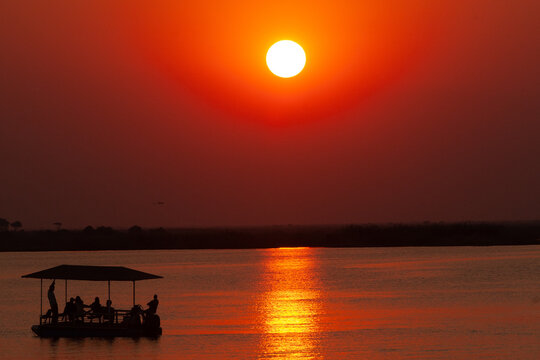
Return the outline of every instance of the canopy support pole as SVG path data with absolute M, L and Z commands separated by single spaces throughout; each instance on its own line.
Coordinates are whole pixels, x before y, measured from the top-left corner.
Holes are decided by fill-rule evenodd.
M 108 280 L 108 300 L 110 300 L 110 280 Z
M 67 303 L 67 279 L 65 279 L 65 303 Z
M 135 281 L 132 281 L 133 295 L 133 306 L 135 306 Z
M 42 292 L 42 286 L 43 280 L 44 279 L 40 278 L 40 324 L 41 326 L 41 321 L 43 313 L 42 309 L 43 305 Z

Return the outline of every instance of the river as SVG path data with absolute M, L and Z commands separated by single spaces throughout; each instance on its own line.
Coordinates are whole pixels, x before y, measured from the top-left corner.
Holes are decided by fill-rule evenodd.
M 364 248 L 293 248 L 250 250 L 187 250 L 0 253 L 0 288 L 2 292 L 0 311 L 0 359 L 7 359 L 377 359 L 537 359 L 540 352 L 540 246 L 507 246 L 500 247 Z M 22 279 L 22 275 L 62 264 L 121 265 L 163 276 L 163 279 L 137 282 L 136 302 L 145 305 L 157 293 L 163 336 L 157 339 L 132 338 L 39 339 L 29 328 L 40 320 L 40 280 Z M 89 304 L 97 295 L 104 301 L 107 297 L 107 283 L 97 282 L 69 281 L 67 297 L 80 295 Z M 112 282 L 111 297 L 115 308 L 129 308 L 132 301 L 131 283 Z M 65 294 L 64 280 L 58 280 L 56 295 L 62 311 Z M 50 282 L 44 279 L 44 295 Z M 48 308 L 47 298 L 43 296 L 44 310 Z

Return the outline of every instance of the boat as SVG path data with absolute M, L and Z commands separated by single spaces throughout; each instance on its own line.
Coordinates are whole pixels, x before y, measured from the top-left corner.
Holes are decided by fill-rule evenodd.
M 163 277 L 120 266 L 59 265 L 55 267 L 22 276 L 22 278 L 31 278 L 40 279 L 40 311 L 39 324 L 31 326 L 32 331 L 39 337 L 51 337 L 55 338 L 64 337 L 159 337 L 162 333 L 159 316 L 153 312 L 143 311 L 141 306 L 136 304 L 135 298 L 136 294 L 136 281 L 161 278 Z M 65 281 L 65 300 L 67 304 L 68 280 L 89 281 L 108 281 L 108 297 L 110 301 L 110 293 L 111 281 L 132 281 L 133 307 L 128 310 L 115 309 L 111 307 L 102 307 L 102 311 L 83 311 L 76 314 L 51 314 L 49 310 L 44 316 L 43 311 L 43 279 Z

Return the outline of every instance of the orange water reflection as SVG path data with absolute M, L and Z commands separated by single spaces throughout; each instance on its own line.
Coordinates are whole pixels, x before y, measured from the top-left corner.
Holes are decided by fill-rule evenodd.
M 322 312 L 321 292 L 318 277 L 316 273 L 317 265 L 317 260 L 314 254 L 315 249 L 305 248 L 284 248 L 266 250 L 262 283 L 263 292 L 258 305 L 262 336 L 260 344 L 260 359 L 289 359 L 300 358 L 307 359 L 320 357 L 319 343 L 320 319 Z

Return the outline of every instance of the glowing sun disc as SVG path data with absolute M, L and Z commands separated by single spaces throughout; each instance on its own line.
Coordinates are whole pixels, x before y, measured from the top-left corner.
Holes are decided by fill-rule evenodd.
M 269 49 L 266 56 L 266 63 L 271 72 L 276 75 L 283 78 L 288 78 L 298 75 L 303 69 L 306 62 L 306 55 L 302 47 L 295 42 L 290 40 L 281 40 L 272 45 Z

